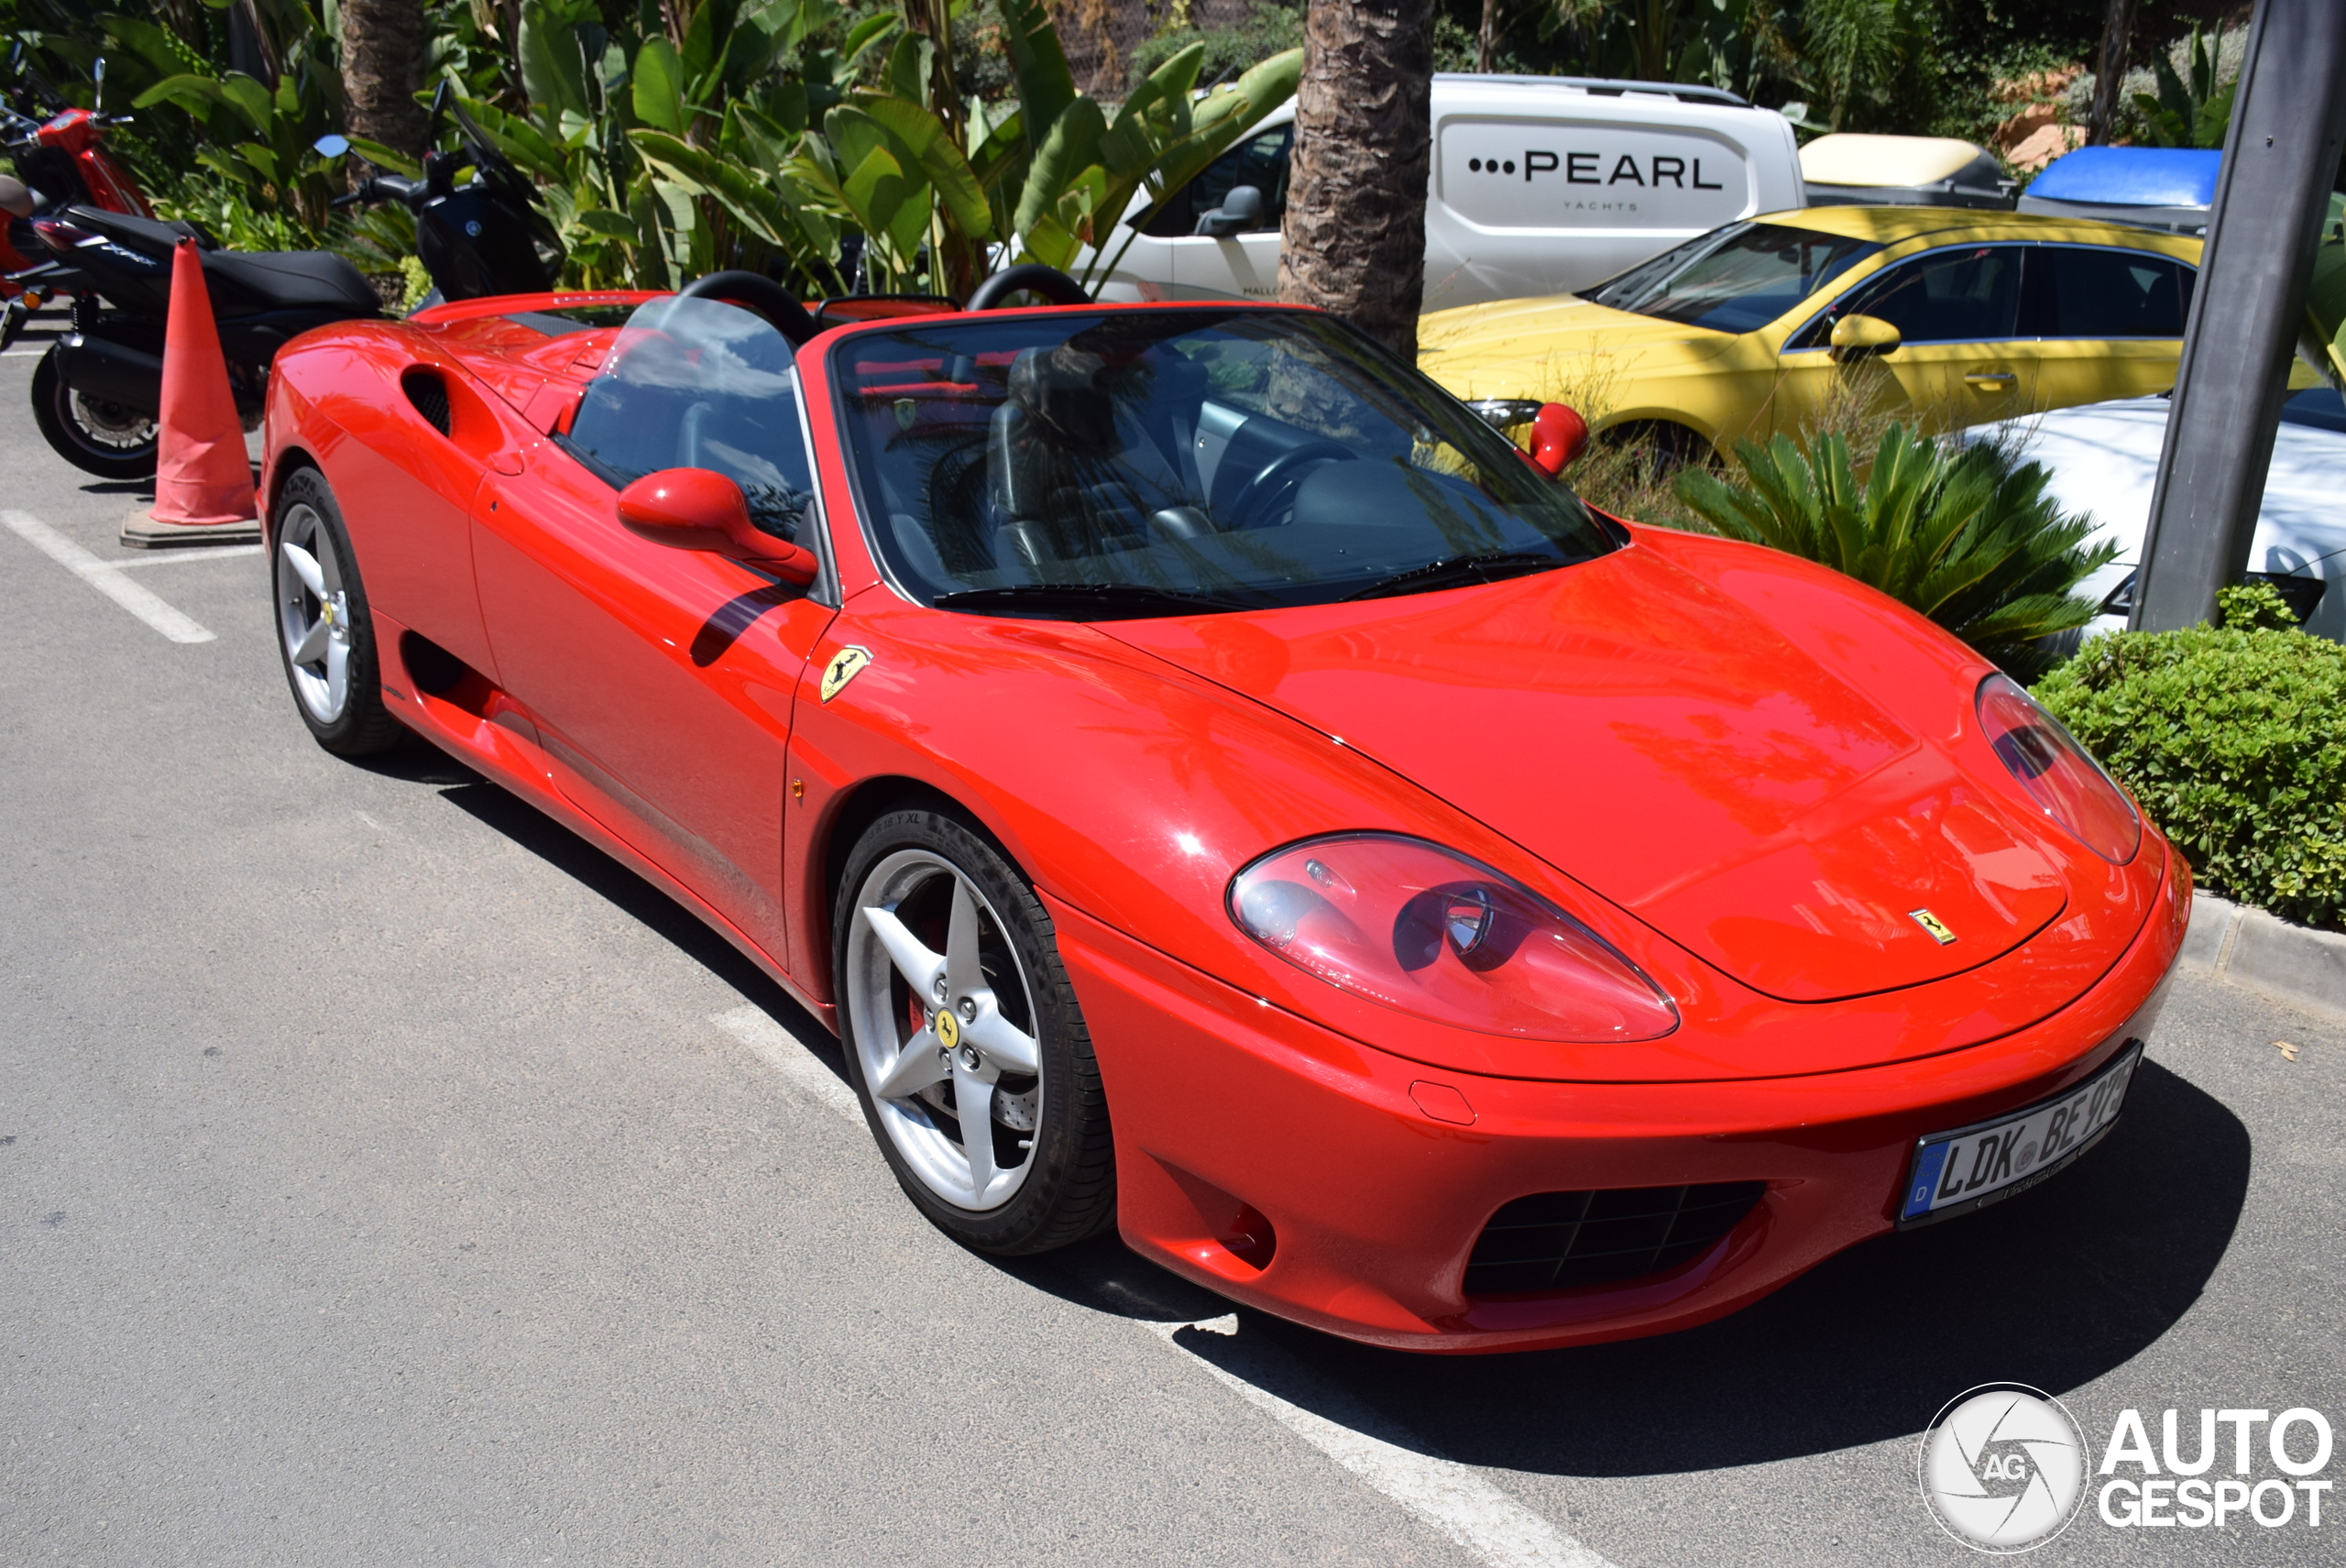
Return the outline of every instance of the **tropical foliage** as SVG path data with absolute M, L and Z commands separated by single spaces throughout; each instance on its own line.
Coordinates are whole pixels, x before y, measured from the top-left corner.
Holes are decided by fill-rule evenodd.
M 1077 30 L 1075 71 L 1043 0 L 420 0 L 431 26 L 423 80 L 449 83 L 550 194 L 577 281 L 655 280 L 723 264 L 795 271 L 811 285 L 960 291 L 987 268 L 1026 256 L 1100 274 L 1124 202 L 1152 199 L 1178 184 L 1293 88 L 1304 0 L 1255 0 L 1242 20 L 1203 24 L 1201 0 L 1056 0 Z M 2039 73 L 2066 80 L 2098 43 L 2103 0 L 1435 0 L 1439 68 L 1469 69 L 1487 19 L 1498 71 L 1660 78 L 1720 86 L 1787 111 L 1804 127 L 1986 136 L 2009 115 L 2011 81 Z M 349 170 L 310 150 L 319 134 L 344 126 L 335 0 L 0 0 L 0 28 L 78 102 L 88 102 L 92 62 L 107 58 L 109 106 L 137 105 L 138 123 L 115 138 L 166 206 L 241 244 L 334 243 L 380 259 L 403 245 L 400 214 L 348 221 L 325 210 Z M 2230 38 L 2163 49 L 2140 38 L 2126 122 L 2139 139 L 2212 146 L 2230 104 Z M 1156 34 L 1103 55 L 1088 39 L 1103 26 L 1125 38 L 1143 13 Z
M 2141 139 L 2150 145 L 2180 148 L 2220 148 L 2223 144 L 2236 93 L 2237 76 L 2219 82 L 2218 62 L 2205 38 L 2196 27 L 2189 36 L 2187 73 L 2178 71 L 2165 51 L 2154 57 L 2156 93 L 2136 93 L 2134 103 L 2141 128 Z
M 730 266 L 795 276 L 811 289 L 966 292 L 991 269 L 1015 259 L 1038 259 L 1095 280 L 1115 261 L 1114 226 L 1135 200 L 1161 200 L 1292 93 L 1300 52 L 1281 52 L 1200 95 L 1203 47 L 1176 49 L 1115 105 L 1080 93 L 1043 0 L 1000 0 L 986 33 L 1007 60 L 996 99 L 965 93 L 950 39 L 970 32 L 949 0 L 905 0 L 903 8 L 855 14 L 835 0 L 705 0 L 631 8 L 585 0 L 437 5 L 431 71 L 507 156 L 538 182 L 567 252 L 570 283 L 663 285 Z M 306 0 L 256 0 L 261 27 L 232 65 L 202 26 L 191 44 L 180 18 L 113 13 L 33 38 L 60 76 L 84 78 L 98 54 L 142 114 L 128 149 L 171 214 L 203 220 L 233 244 L 336 244 L 385 266 L 405 237 L 396 212 L 348 223 L 328 210 L 349 170 L 312 146 L 343 123 L 334 32 Z M 393 149 L 359 142 L 357 150 L 382 167 L 413 172 Z
M 2220 593 L 2223 625 L 2162 633 L 2120 633 L 2098 638 L 2034 687 L 2039 699 L 2123 782 L 2189 861 L 2202 887 L 2298 919 L 2335 927 L 2346 914 L 2346 645 L 2302 632 L 2278 594 L 2266 585 L 2253 584 Z
M 2051 662 L 2045 639 L 2084 627 L 2097 613 L 2093 603 L 2069 596 L 2076 584 L 2116 557 L 2114 544 L 2088 545 L 2091 521 L 2062 512 L 2046 494 L 2049 474 L 1993 444 L 1955 447 L 1894 425 L 1885 432 L 1862 475 L 1838 433 L 1822 435 L 1809 451 L 1784 434 L 1767 445 L 1738 442 L 1739 483 L 1701 467 L 1681 471 L 1674 487 L 1681 500 L 1719 534 L 1788 552 L 1835 568 L 1891 596 L 1930 619 L 2008 671 L 2030 679 Z

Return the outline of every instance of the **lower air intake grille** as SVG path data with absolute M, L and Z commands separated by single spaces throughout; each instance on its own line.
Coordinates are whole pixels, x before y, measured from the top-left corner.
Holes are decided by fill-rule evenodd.
M 1686 1186 L 1533 1194 L 1507 1203 L 1494 1216 L 1478 1239 L 1465 1272 L 1464 1290 L 1469 1297 L 1538 1292 L 1619 1282 L 1665 1271 L 1700 1255 L 1736 1227 L 1766 1190 L 1762 1181 L 1742 1181 Z

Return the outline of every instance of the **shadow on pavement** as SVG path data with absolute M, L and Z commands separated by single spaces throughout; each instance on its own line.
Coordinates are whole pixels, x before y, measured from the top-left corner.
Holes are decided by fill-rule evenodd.
M 1918 1433 L 1949 1397 L 1975 1384 L 2014 1379 L 2060 1394 L 2103 1375 L 2150 1347 L 2192 1306 L 2225 1255 L 2244 1202 L 2252 1153 L 2248 1131 L 2223 1104 L 2152 1059 L 2139 1069 L 2122 1121 L 2099 1147 L 2062 1176 L 2009 1202 L 1952 1223 L 1860 1245 L 1740 1314 L 1684 1332 L 1574 1350 L 1477 1357 L 1422 1356 L 1350 1344 L 1241 1309 L 1242 1336 L 1183 1335 L 1178 1342 L 1219 1364 L 1239 1355 L 1247 1377 L 1332 1420 L 1358 1426 L 1365 1410 L 1461 1462 L 1538 1473 L 1607 1476 L 1698 1471 L 1817 1453 Z M 545 815 L 435 751 L 422 748 L 366 762 L 376 772 L 439 787 L 442 797 L 606 898 L 734 986 L 839 1071 L 833 1038 L 747 959 L 653 885 Z M 1110 1235 L 1038 1257 L 988 1260 L 1029 1286 L 1102 1313 L 1160 1324 L 1216 1318 L 1232 1304 L 1146 1262 Z
M 1244 1311 L 1244 1334 L 1277 1340 L 1302 1374 L 1265 1387 L 1340 1422 L 1356 1400 L 1393 1419 L 1429 1447 L 1466 1463 L 1538 1473 L 1608 1476 L 1692 1471 L 1780 1460 L 1919 1433 L 1946 1399 L 1973 1384 L 2016 1379 L 2059 1394 L 2101 1376 L 2153 1345 L 2192 1305 L 2225 1254 L 2244 1201 L 2251 1157 L 2247 1131 L 2224 1105 L 2152 1060 L 2140 1070 L 2122 1122 L 2099 1148 L 2055 1180 L 1975 1216 L 1855 1247 L 1741 1314 L 1685 1332 L 1574 1350 L 1476 1357 L 1422 1356 L 1358 1346 Z M 1110 1238 L 1043 1258 L 1000 1264 L 1027 1283 L 1101 1310 L 1157 1322 L 1209 1318 L 1230 1306 L 1144 1261 Z M 1229 1341 L 1200 1334 L 1191 1349 L 1220 1364 Z
M 411 738 L 408 743 L 394 751 L 343 760 L 348 764 L 382 776 L 411 782 L 441 785 L 484 784 L 488 783 L 477 772 L 430 744 Z M 490 823 L 501 832 L 505 830 L 501 823 Z
M 733 986 L 839 1071 L 837 1048 L 828 1031 L 745 956 L 660 889 L 543 812 L 433 749 L 421 746 L 363 761 L 372 771 L 439 786 L 442 798 L 595 892 Z

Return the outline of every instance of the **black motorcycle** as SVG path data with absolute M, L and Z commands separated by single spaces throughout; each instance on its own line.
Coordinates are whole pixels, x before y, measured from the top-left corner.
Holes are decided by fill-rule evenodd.
M 60 266 L 70 267 L 84 280 L 69 332 L 50 347 L 35 369 L 31 390 L 35 420 L 52 448 L 82 470 L 109 479 L 145 479 L 156 471 L 163 346 L 175 247 L 184 238 L 196 243 L 237 410 L 249 429 L 261 418 L 269 367 L 278 349 L 300 333 L 323 324 L 385 314 L 378 292 L 346 258 L 327 251 L 243 253 L 224 249 L 200 225 L 140 218 L 74 204 L 32 220 L 33 235 Z M 565 254 L 535 201 L 534 188 L 444 93 L 433 109 L 452 111 L 463 135 L 461 151 L 427 153 L 421 179 L 376 173 L 335 205 L 398 199 L 416 214 L 419 254 L 435 287 L 426 302 L 548 290 L 558 278 Z M 329 157 L 348 150 L 345 139 L 329 136 L 317 145 Z M 468 166 L 475 177 L 460 186 L 455 177 Z

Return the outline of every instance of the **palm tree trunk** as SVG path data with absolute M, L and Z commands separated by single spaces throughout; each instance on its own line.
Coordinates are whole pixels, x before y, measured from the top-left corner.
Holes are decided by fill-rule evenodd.
M 1423 284 L 1425 241 L 1424 206 L 1429 179 L 1432 11 L 1431 0 L 1311 0 L 1307 21 L 1304 66 L 1297 94 L 1290 187 L 1282 229 L 1280 298 L 1329 310 L 1413 362 Z
M 427 30 L 422 0 L 342 0 L 341 71 L 344 88 L 345 127 L 349 133 L 411 156 L 421 156 L 427 139 L 427 115 L 414 98 L 423 69 Z
M 2114 126 L 2127 60 L 2137 0 L 2108 0 L 2088 136 L 2088 144 L 2106 145 Z
M 1640 79 L 1663 82 L 1671 79 L 1671 47 L 1676 7 L 1666 0 L 1647 0 L 1639 18 L 1636 40 L 1637 71 Z
M 1484 0 L 1480 27 L 1477 35 L 1475 69 L 1477 72 L 1487 73 L 1493 71 L 1496 51 L 1500 0 Z

